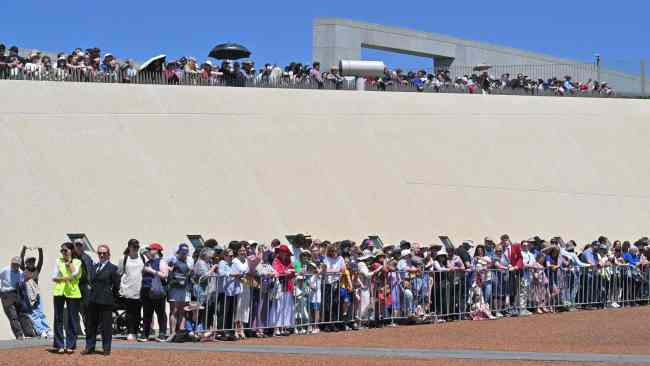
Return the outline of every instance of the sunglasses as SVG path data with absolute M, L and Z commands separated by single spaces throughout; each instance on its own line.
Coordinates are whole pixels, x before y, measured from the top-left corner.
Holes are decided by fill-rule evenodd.
M 98 252 L 96 253 L 100 256 L 107 255 L 110 253 L 105 251 L 104 251 L 102 252 Z
M 67 249 L 62 249 L 61 248 L 60 253 L 64 254 L 67 254 L 69 250 Z

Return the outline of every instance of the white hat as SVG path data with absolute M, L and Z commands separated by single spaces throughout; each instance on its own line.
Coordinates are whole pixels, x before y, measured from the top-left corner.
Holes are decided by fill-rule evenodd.
M 110 57 L 114 56 L 110 53 L 105 53 L 103 57 L 105 58 L 110 56 Z
M 409 249 L 405 249 L 401 251 L 400 256 L 402 258 L 407 257 L 405 256 L 409 256 L 411 255 L 411 251 Z
M 213 65 L 211 60 L 207 60 L 206 59 L 205 64 L 212 66 Z
M 368 250 L 364 250 L 362 255 L 359 258 L 358 256 L 358 260 L 363 261 L 370 258 L 374 257 L 374 255 L 372 251 Z
M 467 244 L 470 247 L 474 247 L 473 241 L 471 240 L 466 240 L 462 242 L 463 245 Z
M 441 249 L 436 253 L 436 257 L 441 256 L 441 255 L 448 256 L 448 254 L 445 247 L 443 245 L 442 249 Z

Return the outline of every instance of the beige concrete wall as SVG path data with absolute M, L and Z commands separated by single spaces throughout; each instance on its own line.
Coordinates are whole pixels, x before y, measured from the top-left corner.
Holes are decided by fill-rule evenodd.
M 3 234 L 0 262 L 3 266 L 22 244 L 46 246 L 46 274 L 50 273 L 58 246 L 69 232 L 86 232 L 94 244 L 107 243 L 119 250 L 130 237 L 171 246 L 183 241 L 189 232 L 226 241 L 235 238 L 267 241 L 287 233 L 308 232 L 323 239 L 358 238 L 379 232 L 388 242 L 406 238 L 430 242 L 439 234 L 448 234 L 457 241 L 508 232 L 518 240 L 536 233 L 545 236 L 558 234 L 584 242 L 604 233 L 614 238 L 632 239 L 648 233 L 649 173 L 650 102 L 634 100 L 424 94 L 82 84 L 4 81 L 0 83 L 0 201 L 0 230 Z M 45 275 L 42 281 L 48 313 L 51 318 L 50 284 Z M 0 315 L 0 338 L 10 337 L 6 318 Z

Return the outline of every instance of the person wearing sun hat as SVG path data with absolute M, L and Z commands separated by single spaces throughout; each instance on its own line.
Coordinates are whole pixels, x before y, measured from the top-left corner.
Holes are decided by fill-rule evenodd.
M 375 275 L 371 277 L 372 281 L 371 287 L 374 288 L 374 293 L 375 297 L 373 313 L 374 315 L 373 321 L 368 325 L 375 327 L 384 327 L 384 316 L 392 305 L 392 297 L 390 289 L 388 275 L 392 270 L 390 263 L 388 261 L 387 254 L 382 250 L 376 248 L 373 253 L 374 259 L 369 268 Z
M 418 271 L 417 267 L 412 264 L 412 249 L 403 249 L 400 254 L 400 260 L 398 261 L 397 268 L 401 285 L 401 297 L 404 301 L 404 307 L 403 311 L 405 316 L 411 316 L 414 312 L 415 308 L 413 302 L 412 278 Z
M 274 336 L 289 336 L 289 328 L 294 327 L 294 312 L 293 279 L 295 275 L 295 270 L 291 258 L 291 251 L 287 245 L 281 244 L 275 248 L 276 257 L 273 262 L 273 267 L 278 276 L 280 284 L 280 290 L 277 298 L 273 299 L 271 306 L 270 322 L 274 329 Z
M 358 270 L 358 285 L 357 292 L 359 300 L 359 312 L 360 326 L 365 327 L 369 322 L 370 309 L 371 281 L 375 273 L 381 269 L 377 269 L 371 270 L 368 265 L 370 261 L 374 260 L 375 256 L 370 249 L 365 249 L 360 256 L 357 258 L 358 262 L 357 266 Z
M 432 298 L 431 305 L 431 312 L 434 313 L 437 319 L 443 320 L 445 315 L 450 312 L 451 308 L 448 297 L 449 285 L 449 278 L 450 264 L 447 251 L 445 247 L 441 247 L 441 249 L 437 251 L 434 258 L 433 267 L 434 271 L 433 276 L 433 283 L 431 297 Z
M 570 240 L 566 243 L 564 248 L 560 248 L 560 254 L 565 262 L 568 263 L 568 271 L 565 271 L 565 275 L 568 276 L 568 286 L 562 290 L 563 305 L 568 308 L 569 311 L 576 311 L 575 304 L 580 286 L 580 282 L 581 272 L 583 272 L 585 268 L 592 267 L 589 263 L 582 261 L 580 257 L 575 253 L 576 245 L 575 241 Z
M 167 321 L 165 297 L 165 292 L 159 293 L 160 288 L 154 287 L 154 281 L 159 285 L 167 279 L 169 269 L 166 261 L 162 260 L 163 246 L 158 243 L 152 243 L 147 246 L 145 254 L 145 265 L 143 271 L 140 298 L 143 308 L 143 337 L 138 341 L 161 340 L 166 340 L 167 326 Z M 159 335 L 157 339 L 152 332 L 151 326 L 154 311 L 158 322 Z

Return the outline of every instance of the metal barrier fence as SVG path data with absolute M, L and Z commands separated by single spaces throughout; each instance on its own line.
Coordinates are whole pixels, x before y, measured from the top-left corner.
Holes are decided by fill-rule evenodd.
M 597 308 L 646 305 L 650 302 L 650 268 L 623 266 L 543 269 L 531 268 L 523 270 L 473 270 L 420 272 L 416 273 L 379 271 L 372 275 L 355 273 L 348 277 L 339 273 L 329 273 L 282 276 L 260 276 L 256 275 L 230 276 L 209 275 L 200 279 L 194 287 L 200 294 L 196 299 L 205 306 L 198 317 L 204 328 L 220 337 L 247 330 L 260 336 L 265 332 L 277 335 L 291 331 L 297 334 L 314 333 L 324 330 L 390 326 L 400 322 L 423 323 L 470 319 L 492 319 L 504 316 L 519 316 L 545 312 L 572 311 L 578 308 Z
M 509 74 L 511 79 L 520 74 L 524 75 L 533 80 L 541 79 L 546 80 L 551 78 L 555 78 L 564 81 L 565 76 L 571 76 L 574 81 L 578 81 L 585 82 L 589 79 L 596 80 L 603 80 L 598 77 L 599 69 L 594 63 L 587 63 L 577 64 L 526 64 L 518 65 L 514 64 L 506 65 L 491 65 L 488 73 L 498 79 L 505 74 Z M 452 78 L 461 77 L 465 75 L 479 74 L 479 72 L 474 71 L 472 66 L 452 65 L 448 69 Z
M 403 81 L 393 81 L 385 82 L 373 79 L 365 80 L 365 84 L 358 84 L 356 79 L 337 77 L 327 77 L 321 82 L 309 77 L 295 78 L 286 74 L 276 77 L 268 75 L 245 79 L 238 79 L 225 76 L 221 73 L 181 72 L 138 72 L 133 69 L 120 70 L 108 73 L 89 69 L 40 68 L 32 71 L 23 69 L 6 69 L 0 69 L 0 80 L 17 80 L 100 83 L 167 85 L 270 88 L 295 89 L 355 90 L 401 92 L 470 93 L 480 94 L 483 92 L 477 84 L 466 85 L 450 82 L 440 83 L 434 80 L 425 82 Z M 495 84 L 484 93 L 499 95 L 569 96 L 588 97 L 611 97 L 616 95 L 612 94 L 588 92 L 560 93 L 557 88 L 514 88 L 500 87 Z M 534 69 L 545 70 L 544 65 L 508 65 L 512 72 L 527 67 Z M 454 75 L 463 76 L 467 70 L 471 71 L 471 67 L 466 68 L 458 66 L 449 70 L 455 70 Z M 579 77 L 575 80 L 586 81 Z M 561 66 L 576 66 L 574 65 L 556 65 Z

